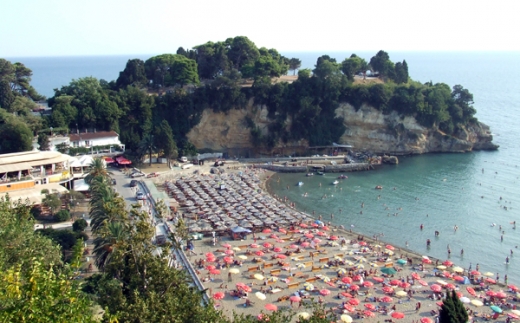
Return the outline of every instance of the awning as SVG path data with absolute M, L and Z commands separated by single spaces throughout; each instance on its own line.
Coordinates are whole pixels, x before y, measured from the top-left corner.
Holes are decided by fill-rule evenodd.
M 129 160 L 121 156 L 122 157 L 118 157 L 115 159 L 118 164 L 123 165 L 129 165 L 133 163 Z
M 234 233 L 251 233 L 251 230 L 238 226 L 235 227 L 230 230 Z
M 116 161 L 110 157 L 105 157 L 104 159 L 107 164 L 112 163 L 113 163 Z

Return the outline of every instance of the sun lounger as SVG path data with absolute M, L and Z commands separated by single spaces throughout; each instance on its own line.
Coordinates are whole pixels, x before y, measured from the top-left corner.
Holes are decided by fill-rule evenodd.
M 297 288 L 299 284 L 299 282 L 293 282 L 295 283 L 288 284 L 288 288 Z
M 329 261 L 329 257 L 325 257 L 327 258 L 320 258 L 319 260 L 320 264 L 322 262 L 328 262 Z
M 280 274 L 281 270 L 279 269 L 274 269 L 276 270 L 271 270 L 270 273 L 272 276 L 276 276 Z
M 274 294 L 281 292 L 282 290 L 278 288 L 275 289 L 271 290 L 270 289 L 269 293 Z
M 247 271 L 249 272 L 253 271 L 257 271 L 258 269 L 258 267 L 256 266 L 254 267 L 249 267 Z

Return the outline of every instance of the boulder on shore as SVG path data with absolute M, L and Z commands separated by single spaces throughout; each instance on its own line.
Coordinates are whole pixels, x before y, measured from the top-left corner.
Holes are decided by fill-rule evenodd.
M 399 162 L 397 157 L 395 156 L 384 156 L 382 160 L 384 162 L 382 163 L 391 164 L 398 164 Z

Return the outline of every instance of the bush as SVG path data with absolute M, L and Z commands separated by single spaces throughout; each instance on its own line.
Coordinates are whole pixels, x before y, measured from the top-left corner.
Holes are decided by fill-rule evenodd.
M 61 210 L 54 215 L 54 219 L 59 222 L 64 222 L 70 220 L 71 217 L 70 214 L 69 210 Z
M 75 232 L 75 235 L 76 239 L 82 239 L 84 242 L 88 240 L 89 239 L 89 235 L 88 237 L 87 233 L 83 232 Z
M 72 228 L 74 232 L 83 232 L 87 226 L 88 225 L 86 220 L 82 219 L 78 219 L 73 223 Z
M 40 207 L 38 206 L 33 206 L 30 210 L 30 212 L 33 217 L 33 218 L 38 219 L 36 218 L 40 217 L 42 212 Z

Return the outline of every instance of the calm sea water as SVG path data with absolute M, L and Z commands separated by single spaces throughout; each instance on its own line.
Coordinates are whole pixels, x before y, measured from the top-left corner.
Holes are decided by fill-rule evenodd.
M 337 175 L 328 174 L 307 179 L 303 174 L 276 174 L 280 181 L 270 181 L 270 190 L 295 202 L 297 207 L 310 213 L 314 210 L 326 220 L 349 227 L 353 224 L 355 231 L 372 236 L 383 234 L 380 239 L 399 246 L 409 248 L 420 253 L 444 259 L 448 257 L 447 247 L 452 248 L 451 258 L 455 263 L 467 267 L 479 263 L 482 270 L 500 274 L 500 280 L 506 273 L 512 282 L 520 283 L 520 273 L 517 269 L 520 263 L 520 228 L 514 230 L 511 221 L 520 221 L 520 157 L 519 122 L 517 117 L 520 113 L 520 53 L 410 52 L 389 52 L 393 61 L 407 59 L 411 78 L 423 82 L 444 82 L 451 86 L 461 84 L 473 93 L 479 120 L 490 125 L 495 136 L 494 141 L 501 146 L 498 151 L 461 154 L 438 154 L 401 158 L 398 166 L 383 166 L 375 171 L 348 174 L 349 178 L 335 187 L 331 184 Z M 53 89 L 67 84 L 73 79 L 90 76 L 109 81 L 116 79 L 128 60 L 134 58 L 146 59 L 152 56 L 127 55 L 99 57 L 8 58 L 12 61 L 20 61 L 33 70 L 33 86 L 45 96 L 53 96 Z M 312 68 L 320 55 L 327 54 L 340 62 L 352 52 L 300 53 L 284 52 L 286 57 L 299 57 L 302 61 L 302 68 Z M 375 52 L 355 52 L 368 60 Z M 426 249 L 426 239 L 432 239 L 431 247 Z M 304 181 L 304 187 L 295 187 L 297 181 Z M 385 187 L 380 191 L 373 189 L 377 184 Z M 505 265 L 505 259 L 509 254 L 511 264 Z M 434 237 L 434 231 L 440 231 L 439 237 Z M 329 219 L 332 212 L 335 219 Z M 459 254 L 464 248 L 464 256 Z

